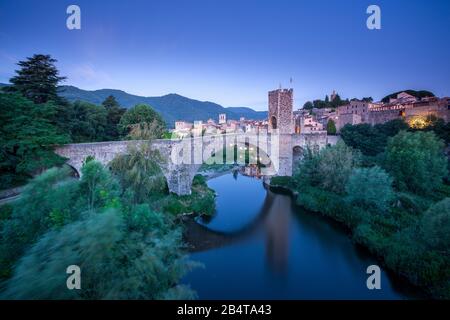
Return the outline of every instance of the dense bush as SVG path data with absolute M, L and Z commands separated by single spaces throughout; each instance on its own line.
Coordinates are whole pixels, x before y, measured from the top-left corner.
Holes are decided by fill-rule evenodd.
M 431 132 L 416 132 L 414 133 L 403 131 L 394 137 L 389 139 L 386 151 L 386 158 L 384 162 L 384 166 L 394 179 L 394 184 L 399 190 L 428 195 L 440 189 L 443 183 L 443 179 L 447 174 L 447 160 L 443 152 L 443 143 Z
M 399 192 L 395 194 L 397 199 L 400 207 L 407 212 L 418 216 L 422 213 L 426 211 L 429 206 L 433 203 L 430 199 L 425 198 L 415 194 L 404 192 Z
M 376 166 L 371 168 L 358 168 L 354 169 L 346 185 L 347 199 L 351 202 L 367 209 L 373 207 L 378 209 L 381 211 L 387 210 L 394 197 L 394 193 L 392 187 L 392 178 L 383 170 L 380 167 Z
M 444 251 L 450 254 L 450 198 L 446 198 L 430 207 L 424 215 L 421 224 L 421 229 L 424 240 L 430 247 L 435 249 Z
M 355 226 L 363 219 L 365 214 L 354 208 L 345 201 L 343 199 L 340 195 L 317 188 L 308 186 L 303 186 L 297 197 L 296 203 L 310 211 L 321 213 L 343 223 L 347 226 L 351 228 Z
M 157 162 L 162 160 L 157 151 L 151 150 L 149 144 L 144 144 L 140 146 L 128 146 L 128 154 L 116 156 L 110 164 L 110 167 L 113 173 L 119 180 L 122 187 L 123 191 L 128 190 L 132 193 L 134 203 L 142 203 L 153 193 L 163 193 L 166 189 L 166 180 Z
M 345 143 L 339 142 L 334 146 L 325 148 L 318 152 L 307 150 L 305 157 L 293 178 L 297 186 L 306 185 L 316 186 L 328 191 L 334 192 L 339 194 L 343 194 L 345 190 L 345 186 L 355 165 L 359 163 L 360 159 L 359 155 L 350 148 L 345 145 Z
M 280 187 L 289 187 L 293 186 L 293 184 L 292 177 L 286 176 L 275 176 L 271 178 L 270 182 L 271 186 Z
M 346 144 L 351 147 L 361 151 L 366 156 L 375 156 L 380 153 L 383 152 L 387 144 L 388 138 L 394 136 L 402 130 L 408 129 L 408 125 L 402 120 L 397 119 L 382 124 L 378 124 L 372 127 L 370 124 L 348 125 L 344 126 L 340 131 L 341 137 Z

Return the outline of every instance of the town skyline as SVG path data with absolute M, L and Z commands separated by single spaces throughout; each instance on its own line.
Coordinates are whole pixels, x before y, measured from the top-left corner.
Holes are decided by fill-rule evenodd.
M 450 70 L 446 60 L 449 42 L 447 13 L 450 5 L 445 1 L 436 1 L 431 4 L 413 1 L 379 2 L 382 14 L 382 30 L 369 30 L 365 27 L 367 3 L 333 2 L 329 1 L 273 4 L 229 3 L 212 7 L 201 1 L 186 4 L 173 2 L 167 4 L 136 1 L 129 11 L 123 10 L 124 3 L 113 1 L 107 5 L 82 1 L 77 2 L 81 9 L 81 30 L 68 30 L 65 25 L 67 2 L 35 4 L 24 1 L 3 1 L 0 5 L 0 18 L 2 48 L 0 52 L 0 82 L 7 82 L 17 68 L 15 63 L 35 53 L 49 53 L 57 59 L 61 74 L 69 77 L 67 84 L 90 90 L 112 88 L 143 96 L 159 96 L 174 93 L 203 101 L 212 101 L 227 107 L 247 106 L 259 111 L 266 109 L 265 92 L 280 85 L 287 87 L 292 76 L 295 93 L 295 105 L 300 106 L 311 100 L 321 98 L 335 90 L 343 97 L 356 98 L 371 96 L 377 100 L 390 93 L 408 89 L 433 91 L 437 96 L 450 96 Z M 267 24 L 271 17 L 277 18 L 277 24 Z M 12 39 L 24 39 L 18 44 Z

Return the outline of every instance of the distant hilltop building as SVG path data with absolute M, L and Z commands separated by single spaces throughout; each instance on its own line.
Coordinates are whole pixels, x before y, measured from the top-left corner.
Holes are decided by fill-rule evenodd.
M 226 118 L 226 114 L 222 113 L 223 114 L 219 114 L 219 124 L 225 124 L 227 122 Z
M 268 132 L 273 132 L 278 129 L 280 134 L 290 134 L 294 133 L 293 104 L 293 89 L 277 89 L 269 92 L 269 112 L 268 117 L 269 125 Z
M 336 99 L 337 95 L 336 91 L 334 89 L 330 96 L 330 101 L 332 101 Z

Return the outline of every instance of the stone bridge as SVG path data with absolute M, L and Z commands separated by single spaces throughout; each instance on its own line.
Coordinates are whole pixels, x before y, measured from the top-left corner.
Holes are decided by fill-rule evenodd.
M 67 164 L 77 171 L 78 175 L 81 175 L 81 168 L 86 158 L 90 156 L 106 166 L 118 155 L 127 154 L 130 146 L 138 146 L 149 142 L 151 149 L 160 153 L 162 160 L 159 164 L 166 179 L 170 192 L 180 195 L 190 194 L 193 178 L 203 163 L 214 164 L 232 163 L 245 164 L 245 154 L 251 151 L 255 156 L 248 159 L 250 165 L 259 162 L 265 165 L 262 169 L 262 174 L 268 176 L 278 175 L 283 176 L 292 176 L 293 163 L 301 157 L 305 148 L 320 149 L 328 143 L 326 132 L 319 132 L 308 134 L 284 134 L 260 132 L 258 134 L 240 133 L 222 134 L 180 139 L 163 139 L 150 141 L 118 141 L 91 143 L 68 144 L 55 147 L 55 153 L 67 159 Z

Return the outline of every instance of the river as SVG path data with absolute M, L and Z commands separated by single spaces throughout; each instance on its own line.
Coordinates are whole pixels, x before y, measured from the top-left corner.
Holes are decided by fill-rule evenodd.
M 381 290 L 369 290 L 366 285 L 367 276 L 366 271 L 367 267 L 378 262 L 364 250 L 354 244 L 341 226 L 329 219 L 306 211 L 294 205 L 292 196 L 272 192 L 266 189 L 261 180 L 237 174 L 231 173 L 209 180 L 208 185 L 217 192 L 216 205 L 216 215 L 207 221 L 198 218 L 197 222 L 205 230 L 204 241 L 209 237 L 223 239 L 219 241 L 211 241 L 212 245 L 190 254 L 190 258 L 203 264 L 205 268 L 198 268 L 191 272 L 183 279 L 183 283 L 188 284 L 197 292 L 199 299 L 409 299 L 418 297 L 418 292 L 383 269 L 381 269 Z

